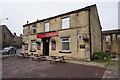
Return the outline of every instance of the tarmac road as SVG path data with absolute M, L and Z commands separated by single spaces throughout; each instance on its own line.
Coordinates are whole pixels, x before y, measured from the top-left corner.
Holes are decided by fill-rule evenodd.
M 2 60 L 3 64 L 2 67 L 2 73 L 3 71 L 2 76 L 4 78 L 102 78 L 103 74 L 105 70 L 104 68 L 92 66 L 80 64 L 69 63 L 49 64 L 49 62 L 47 61 L 31 61 L 31 59 L 19 59 L 16 57 L 9 57 L 11 58 L 7 58 Z

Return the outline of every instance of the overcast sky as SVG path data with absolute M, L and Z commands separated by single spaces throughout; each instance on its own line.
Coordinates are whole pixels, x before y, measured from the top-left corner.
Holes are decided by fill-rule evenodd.
M 75 10 L 91 5 L 96 4 L 97 6 L 100 19 L 100 20 L 103 30 L 107 30 L 116 29 L 118 28 L 118 3 L 117 1 L 111 2 L 91 2 L 93 1 L 85 2 L 66 2 L 68 1 L 62 2 L 46 2 L 48 1 L 44 2 L 30 2 L 26 1 L 28 2 L 1 2 L 0 5 L 0 18 L 5 18 L 8 17 L 9 19 L 10 20 L 5 20 L 3 19 L 1 22 L 1 24 L 3 24 L 7 25 L 10 30 L 12 33 L 16 32 L 17 34 L 18 35 L 22 33 L 22 28 L 23 30 L 22 26 L 27 23 L 28 20 L 30 22 L 28 23 L 34 22 L 38 19 L 40 20 L 46 18 L 54 16 L 60 14 Z

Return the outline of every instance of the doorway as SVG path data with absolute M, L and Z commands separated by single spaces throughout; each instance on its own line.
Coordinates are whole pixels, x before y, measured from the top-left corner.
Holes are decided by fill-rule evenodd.
M 46 37 L 48 38 L 42 38 L 43 44 L 43 54 L 47 56 L 49 55 L 49 45 L 50 37 Z

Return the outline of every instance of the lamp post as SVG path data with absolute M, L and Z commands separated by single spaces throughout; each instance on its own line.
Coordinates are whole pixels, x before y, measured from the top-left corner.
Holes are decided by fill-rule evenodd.
M 0 26 L 2 21 L 3 20 L 8 20 L 8 18 L 1 18 L 0 21 Z

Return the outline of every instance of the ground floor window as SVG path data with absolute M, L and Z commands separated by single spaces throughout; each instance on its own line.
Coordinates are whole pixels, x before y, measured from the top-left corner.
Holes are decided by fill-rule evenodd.
M 62 40 L 62 50 L 69 50 L 69 46 L 70 38 L 66 37 L 67 38 L 61 38 Z
M 37 41 L 33 40 L 31 42 L 31 51 L 36 51 L 36 42 Z
M 56 50 L 56 42 L 52 42 L 52 50 Z
M 28 44 L 25 44 L 25 50 L 28 50 Z
M 40 50 L 41 46 L 41 44 L 39 42 L 37 45 L 37 49 Z

